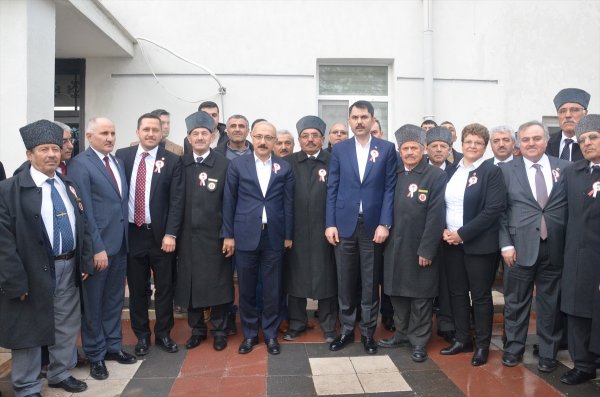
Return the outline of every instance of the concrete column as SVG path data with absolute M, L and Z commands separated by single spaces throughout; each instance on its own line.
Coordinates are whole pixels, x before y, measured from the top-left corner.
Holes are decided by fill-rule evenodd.
M 52 120 L 54 112 L 54 74 L 55 52 L 55 5 L 53 0 L 24 0 L 14 1 L 0 0 L 0 159 L 3 163 L 8 175 L 12 175 L 13 171 L 25 160 L 25 148 L 21 139 L 18 129 L 28 123 L 43 118 Z

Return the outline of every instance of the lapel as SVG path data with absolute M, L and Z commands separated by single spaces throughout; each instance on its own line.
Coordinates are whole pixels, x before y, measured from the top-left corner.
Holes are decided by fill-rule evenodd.
M 527 176 L 527 172 L 525 164 L 522 156 L 514 158 L 512 162 L 513 171 L 517 180 L 519 181 L 522 190 L 527 198 L 535 205 L 539 207 L 539 205 L 533 193 Z
M 348 154 L 351 165 L 352 163 L 352 168 L 356 176 L 357 180 L 361 183 L 359 171 L 358 162 L 356 151 L 356 138 L 354 137 L 350 139 L 347 141 L 352 143 L 351 144 L 347 144 L 349 152 Z M 339 160 L 343 161 L 343 158 Z
M 251 155 L 244 156 L 240 157 L 246 162 L 246 168 L 250 174 L 250 176 L 254 182 L 256 188 L 257 188 L 260 195 L 263 196 L 262 191 L 258 177 L 257 173 L 256 168 L 255 158 L 253 154 Z
M 86 154 L 91 163 L 96 167 L 105 178 L 108 184 L 110 185 L 117 195 L 121 196 L 120 193 L 114 183 L 112 178 L 108 172 L 104 163 L 98 156 L 94 150 L 91 147 L 86 150 Z M 122 180 L 124 180 L 125 175 L 122 175 Z
M 32 178 L 29 170 L 30 166 L 27 166 L 24 170 L 18 173 L 16 177 L 20 179 L 21 197 L 21 203 L 23 208 L 23 212 L 27 214 L 39 214 L 42 206 L 42 195 L 41 188 L 38 188 Z M 48 256 L 53 258 L 52 248 L 42 217 L 38 216 L 38 224 L 41 230 L 42 236 L 43 234 L 46 249 Z
M 272 185 L 275 178 L 277 178 L 278 173 L 281 172 L 281 164 L 283 160 L 279 157 L 272 155 L 271 158 L 272 163 L 271 167 L 271 171 L 268 185 L 267 190 L 267 195 Z M 277 173 L 273 172 L 276 167 L 278 167 L 278 169 Z
M 156 155 L 155 163 L 159 160 L 163 162 L 163 166 L 161 167 L 160 172 L 155 172 L 156 170 L 154 165 L 152 165 L 153 168 L 152 173 L 149 200 L 153 198 L 155 192 L 159 181 L 165 171 L 167 166 L 165 152 L 166 154 L 166 149 L 165 149 L 159 145 Z
M 557 184 L 561 174 L 564 171 L 560 168 L 559 163 L 559 159 L 555 157 L 551 156 L 548 156 L 549 161 L 550 165 L 552 184 L 552 188 L 548 198 L 548 202 L 549 201 L 555 196 L 555 190 L 554 188 Z

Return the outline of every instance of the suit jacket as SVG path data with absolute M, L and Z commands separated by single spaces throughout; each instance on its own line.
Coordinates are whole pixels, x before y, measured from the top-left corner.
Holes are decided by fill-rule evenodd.
M 501 216 L 499 242 L 501 248 L 507 246 L 514 246 L 517 254 L 516 264 L 529 267 L 534 265 L 538 259 L 540 241 L 539 231 L 542 215 L 544 216 L 548 233 L 548 244 L 550 260 L 555 266 L 563 266 L 563 252 L 567 215 L 567 208 L 566 193 L 562 172 L 570 163 L 564 160 L 549 156 L 550 168 L 560 174 L 556 179 L 553 175 L 553 186 L 544 209 L 540 207 L 531 189 L 528 179 L 523 157 L 518 157 L 508 163 L 500 165 L 507 190 L 507 211 Z
M 558 131 L 558 132 L 551 134 L 547 147 L 546 152 L 547 155 L 556 157 L 560 157 L 560 144 L 562 137 L 562 131 Z M 579 145 L 575 142 L 572 143 L 571 157 L 571 161 L 575 161 L 582 160 L 583 156 Z M 575 135 L 572 139 L 576 140 Z
M 159 146 L 157 150 L 156 158 L 163 161 L 164 166 L 160 168 L 160 172 L 154 167 L 150 186 L 149 207 L 153 233 L 156 243 L 160 248 L 164 234 L 178 236 L 180 232 L 183 214 L 185 189 L 182 171 L 182 162 L 179 156 Z M 117 150 L 116 157 L 123 160 L 128 185 L 130 185 L 138 145 Z
M 0 181 L 2 181 L 6 179 L 6 175 L 4 167 L 2 163 L 0 161 Z
M 466 186 L 464 193 L 463 216 L 463 226 L 457 230 L 462 240 L 465 253 L 473 255 L 491 254 L 499 250 L 498 236 L 499 226 L 499 219 L 506 207 L 506 189 L 500 168 L 484 161 L 479 167 L 469 173 L 468 178 L 476 177 L 478 182 Z M 458 168 L 454 166 L 448 169 L 449 181 Z
M 69 165 L 69 175 L 79 187 L 81 192 L 81 197 L 90 229 L 94 255 L 103 251 L 110 257 L 120 252 L 124 244 L 127 250 L 128 204 L 128 186 L 123 163 L 111 155 L 117 166 L 121 181 L 122 193 L 119 192 L 105 166 L 105 165 L 91 147 L 73 158 Z
M 293 234 L 294 188 L 295 180 L 290 164 L 286 161 L 274 155 L 270 156 L 273 165 L 266 195 L 263 196 L 257 175 L 254 155 L 239 157 L 231 161 L 227 174 L 223 202 L 223 216 L 222 237 L 235 239 L 237 249 L 248 251 L 256 250 L 260 242 L 263 206 L 265 207 L 267 216 L 269 238 L 273 249 L 283 249 L 285 240 L 292 240 Z M 275 171 L 275 164 L 279 164 L 279 169 Z
M 363 219 L 366 232 L 372 238 L 378 225 L 393 225 L 394 192 L 396 183 L 396 173 L 398 158 L 394 145 L 389 142 L 373 137 L 371 138 L 369 154 L 362 183 L 360 179 L 356 151 L 356 137 L 340 142 L 333 147 L 330 165 L 327 189 L 326 227 L 337 227 L 339 236 L 343 238 L 350 238 L 356 229 L 360 203 L 362 200 Z M 372 153 L 377 153 L 374 162 Z
M 463 157 L 464 157 L 463 153 L 456 151 L 453 147 L 452 149 L 453 156 L 454 162 L 451 164 L 458 164 Z

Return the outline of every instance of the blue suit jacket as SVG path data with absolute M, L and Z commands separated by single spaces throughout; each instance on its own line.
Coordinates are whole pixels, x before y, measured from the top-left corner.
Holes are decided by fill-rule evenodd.
M 366 232 L 372 238 L 378 225 L 392 225 L 393 219 L 394 194 L 396 182 L 396 173 L 398 158 L 394 145 L 387 141 L 372 137 L 370 145 L 369 155 L 362 183 L 360 179 L 354 138 L 339 143 L 333 146 L 329 169 L 326 214 L 326 227 L 337 227 L 339 236 L 343 238 L 350 238 L 356 229 L 360 203 L 362 200 L 363 218 Z M 374 161 L 372 161 L 372 151 L 378 151 Z
M 267 193 L 263 196 L 257 175 L 254 155 L 239 157 L 231 161 L 227 173 L 223 203 L 223 214 L 222 237 L 235 239 L 236 249 L 250 251 L 257 249 L 260 241 L 263 205 L 266 209 L 269 238 L 273 249 L 284 249 L 284 240 L 292 240 L 293 234 L 293 202 L 295 181 L 290 164 L 273 154 L 271 158 L 273 166 L 279 163 L 279 169 L 276 173 L 272 167 Z
M 93 255 L 105 250 L 109 256 L 119 253 L 124 243 L 127 248 L 128 206 L 128 187 L 123 162 L 117 160 L 111 155 L 112 159 L 117 163 L 121 182 L 122 194 L 119 193 L 113 181 L 104 164 L 92 149 L 89 148 L 72 159 L 69 165 L 69 176 L 79 187 L 92 238 Z

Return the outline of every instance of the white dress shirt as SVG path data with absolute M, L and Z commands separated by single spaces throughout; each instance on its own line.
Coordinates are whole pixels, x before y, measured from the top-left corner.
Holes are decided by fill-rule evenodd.
M 369 133 L 369 140 L 364 146 L 359 143 L 357 139 L 355 139 L 355 147 L 357 159 L 357 163 L 359 172 L 359 177 L 362 184 L 366 168 L 367 162 L 369 160 L 371 137 Z M 362 199 L 359 205 L 359 213 L 362 213 Z
M 457 168 L 451 179 L 448 181 L 445 192 L 446 210 L 446 219 L 447 229 L 451 231 L 458 231 L 463 225 L 464 196 L 470 173 L 475 170 L 485 161 L 484 158 L 481 158 L 466 168 L 464 164 L 464 159 L 461 159 L 457 166 Z
M 500 160 L 495 157 L 494 156 L 493 161 L 494 165 L 497 165 L 501 162 L 506 163 L 513 160 L 513 155 L 511 154 L 508 158 L 504 160 Z
M 149 205 L 151 184 L 158 148 L 158 146 L 147 152 L 148 154 L 145 159 L 146 169 L 144 206 L 145 218 L 144 223 L 148 224 L 152 224 Z M 141 161 L 141 156 L 145 151 L 139 144 L 136 154 L 131 175 L 128 205 L 129 209 L 129 223 L 134 223 L 135 209 L 135 195 L 138 169 Z
M 122 185 L 120 175 L 117 164 L 116 165 L 115 160 L 111 154 L 105 155 L 101 153 L 92 147 L 92 149 L 100 159 L 102 163 L 103 166 L 106 166 L 104 160 L 104 156 L 108 156 L 109 160 L 109 164 L 117 182 L 119 193 L 122 197 Z
M 553 184 L 552 177 L 552 172 L 548 156 L 544 154 L 537 163 L 541 165 L 540 169 L 544 177 L 546 184 L 548 196 L 550 196 Z M 535 178 L 536 170 L 532 165 L 536 164 L 524 157 L 523 158 L 524 162 L 528 180 L 531 190 L 535 199 L 537 200 L 537 194 L 535 182 Z
M 264 162 L 257 157 L 256 154 L 254 154 L 256 170 L 261 190 L 264 198 L 266 197 L 269 181 L 271 176 L 272 160 L 271 155 L 268 160 Z M 265 224 L 267 223 L 267 218 L 266 209 L 263 205 L 262 218 L 262 223 Z

